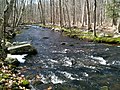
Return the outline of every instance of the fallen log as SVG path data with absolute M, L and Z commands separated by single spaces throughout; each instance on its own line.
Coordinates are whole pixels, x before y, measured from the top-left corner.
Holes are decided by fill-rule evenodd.
M 7 48 L 9 49 L 7 49 L 9 53 L 13 55 L 16 55 L 21 54 L 19 55 L 24 54 L 33 54 L 31 55 L 37 54 L 37 50 L 30 44 L 26 43 L 26 44 L 19 45 L 15 45 L 10 47 Z

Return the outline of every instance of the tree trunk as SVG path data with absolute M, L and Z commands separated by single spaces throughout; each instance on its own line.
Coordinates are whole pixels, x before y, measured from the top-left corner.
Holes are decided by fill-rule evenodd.
M 96 0 L 94 0 L 94 27 L 93 34 L 95 38 L 96 36 L 96 12 L 97 4 Z
M 51 19 L 50 22 L 52 25 L 53 21 L 53 11 L 52 11 L 54 7 L 53 8 L 53 4 L 52 0 L 50 0 L 50 15 Z
M 42 24 L 42 13 L 39 2 L 38 3 L 38 8 L 40 16 L 39 19 L 40 17 L 40 21 Z
M 67 24 L 66 18 L 66 14 L 65 11 L 66 13 L 65 8 L 65 1 L 63 0 L 63 13 L 64 25 L 65 27 Z
M 118 27 L 118 31 L 120 34 L 120 21 L 119 19 Z
M 71 25 L 71 23 L 69 11 L 67 4 L 67 0 L 66 0 L 65 5 L 68 18 L 68 20 L 70 31 L 70 36 L 72 34 Z
M 76 15 L 76 10 L 75 6 L 76 6 L 75 0 L 73 0 L 73 27 L 75 25 L 76 19 L 75 21 Z
M 16 23 L 16 26 L 18 26 L 21 20 L 25 6 L 25 1 L 23 0 L 22 2 L 21 11 L 20 9 L 20 14 Z
M 116 12 L 115 10 L 116 6 L 115 7 L 116 0 L 113 0 L 113 14 L 112 25 L 118 26 L 117 25 L 117 18 L 115 18 Z
M 53 25 L 55 25 L 55 1 L 53 0 Z
M 61 0 L 59 0 L 59 4 L 60 16 L 60 27 L 64 26 L 63 25 L 63 21 L 62 14 L 62 4 Z
M 40 5 L 42 14 L 42 22 L 44 26 L 45 24 L 45 12 L 43 8 L 43 5 L 41 0 L 39 0 Z
M 11 0 L 10 3 L 6 0 L 6 6 L 4 10 L 4 23 L 5 29 L 8 25 L 8 21 L 12 12 L 13 12 L 13 8 L 14 0 Z
M 112 20 L 112 25 L 118 26 L 117 25 L 117 18 L 112 17 L 114 18 Z
M 88 24 L 88 30 L 92 29 L 91 28 L 90 17 L 90 13 L 89 2 L 90 1 L 86 0 L 87 6 L 88 19 L 87 18 Z
M 83 28 L 86 23 L 86 1 L 84 1 L 83 9 L 82 12 L 83 10 L 82 15 L 82 26 Z

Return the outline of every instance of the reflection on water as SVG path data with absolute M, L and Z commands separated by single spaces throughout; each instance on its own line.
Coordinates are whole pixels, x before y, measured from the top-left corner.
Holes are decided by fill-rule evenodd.
M 101 87 L 105 86 L 109 87 L 110 90 L 119 90 L 120 86 L 120 48 L 117 46 L 110 46 L 102 44 L 98 44 L 90 42 L 81 41 L 81 40 L 72 39 L 68 37 L 62 36 L 60 33 L 51 31 L 51 30 L 36 26 L 32 26 L 29 30 L 23 32 L 22 34 L 17 36 L 14 40 L 15 41 L 24 41 L 31 40 L 31 43 L 37 48 L 38 52 L 38 54 L 34 56 L 27 56 L 26 60 L 24 64 L 26 66 L 31 68 L 24 73 L 26 75 L 40 75 L 41 77 L 41 81 L 46 84 L 44 84 L 36 86 L 34 86 L 36 90 L 42 90 L 49 86 L 48 84 L 52 85 L 53 86 L 53 90 L 100 90 Z M 62 42 L 68 43 L 65 45 L 61 45 Z M 47 37 L 47 39 L 44 38 Z

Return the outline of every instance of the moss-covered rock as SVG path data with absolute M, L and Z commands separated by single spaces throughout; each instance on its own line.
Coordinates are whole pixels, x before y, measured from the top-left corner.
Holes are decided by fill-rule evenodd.
M 22 80 L 21 82 L 21 86 L 23 86 L 28 87 L 30 84 L 31 83 L 27 80 Z
M 4 60 L 5 64 L 9 64 L 15 66 L 19 66 L 20 62 L 15 58 L 11 58 L 9 57 Z

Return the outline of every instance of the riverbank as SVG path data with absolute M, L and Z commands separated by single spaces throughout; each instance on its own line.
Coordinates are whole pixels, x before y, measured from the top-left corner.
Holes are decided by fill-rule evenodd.
M 94 37 L 92 31 L 84 30 L 85 29 L 74 27 L 76 28 L 70 28 L 72 29 L 62 27 L 62 28 L 59 26 L 48 25 L 44 25 L 40 24 L 39 26 L 46 28 L 49 28 L 53 30 L 54 31 L 58 31 L 62 32 L 65 36 L 70 36 L 68 37 L 80 39 L 92 42 L 104 43 L 109 44 L 120 44 L 120 34 L 116 33 L 115 35 L 113 32 L 109 33 L 103 32 L 105 30 L 99 31 L 97 29 L 97 37 Z
M 24 75 L 22 75 L 22 67 L 19 67 L 20 62 L 16 59 L 17 57 L 15 59 L 11 58 L 6 58 L 7 56 L 7 52 L 6 52 L 3 54 L 1 50 L 0 54 L 1 52 L 0 61 L 0 90 L 19 90 L 17 89 L 24 90 L 29 90 L 31 89 L 29 80 L 26 79 Z M 7 35 L 5 40 L 6 42 L 5 46 L 6 45 L 10 46 L 9 45 L 8 41 L 9 41 L 16 36 L 12 36 L 15 35 L 19 34 L 23 31 L 21 31 L 23 27 L 23 26 L 21 27 L 17 27 L 14 33 L 13 31 L 12 34 L 8 32 L 5 34 Z M 12 29 L 10 28 L 9 28 L 10 30 Z M 7 46 L 6 47 L 7 49 Z
M 5 63 L 1 61 L 0 64 L 0 90 L 19 90 L 17 89 L 26 90 L 30 90 L 30 85 L 29 87 L 30 83 L 29 81 L 25 79 L 24 75 L 21 74 L 20 70 L 21 69 L 17 67 L 9 64 L 5 64 Z

